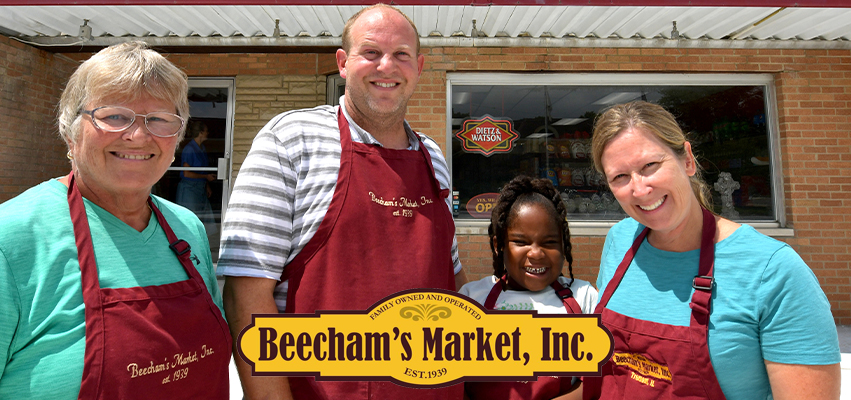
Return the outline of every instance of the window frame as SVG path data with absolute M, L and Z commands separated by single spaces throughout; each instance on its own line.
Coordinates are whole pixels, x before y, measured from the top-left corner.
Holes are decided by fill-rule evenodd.
M 452 89 L 454 85 L 482 85 L 515 86 L 524 85 L 571 86 L 763 86 L 766 100 L 766 119 L 769 135 L 768 142 L 771 159 L 772 204 L 774 213 L 774 221 L 751 221 L 746 219 L 736 220 L 757 228 L 761 232 L 771 236 L 791 236 L 795 233 L 786 226 L 784 183 L 782 174 L 779 127 L 779 116 L 774 75 L 768 74 L 700 74 L 678 73 L 495 73 L 473 72 L 449 72 L 446 77 L 446 142 L 450 148 L 454 135 L 452 128 Z M 619 221 L 613 220 L 605 221 L 568 221 L 573 235 L 591 236 L 605 235 L 610 227 Z M 489 220 L 455 219 L 460 233 L 485 233 Z M 453 175 L 453 161 L 450 150 L 447 159 L 451 178 Z
M 345 92 L 345 84 L 346 80 L 338 73 L 330 75 L 326 76 L 326 104 L 334 106 L 339 105 L 339 99 Z M 342 88 L 342 91 L 339 89 Z

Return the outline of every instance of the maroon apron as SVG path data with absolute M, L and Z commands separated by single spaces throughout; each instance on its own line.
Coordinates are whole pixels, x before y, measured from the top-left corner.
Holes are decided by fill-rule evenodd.
M 230 396 L 228 371 L 231 352 L 231 335 L 219 309 L 214 303 L 203 280 L 190 259 L 190 247 L 185 241 L 177 239 L 161 213 L 149 198 L 148 203 L 168 238 L 170 245 L 190 278 L 186 280 L 163 285 L 125 288 L 100 288 L 92 240 L 84 203 L 72 173 L 69 180 L 68 200 L 78 253 L 85 310 L 85 346 L 84 365 L 79 399 L 226 399 Z
M 455 290 L 454 273 L 451 250 L 454 233 L 454 222 L 445 202 L 449 190 L 441 190 L 435 176 L 429 153 L 421 142 L 418 151 L 386 149 L 380 146 L 353 142 L 346 117 L 338 110 L 337 116 L 342 149 L 339 174 L 331 203 L 316 233 L 298 255 L 286 267 L 281 279 L 288 281 L 286 313 L 313 313 L 318 310 L 365 310 L 381 299 L 399 291 L 416 288 L 435 288 Z M 463 395 L 463 385 L 437 389 L 415 389 L 403 387 L 390 382 L 328 381 L 317 382 L 312 378 L 289 377 L 293 396 L 298 399 L 460 399 Z
M 710 305 L 713 283 L 715 220 L 711 213 L 703 208 L 703 224 L 698 273 L 693 282 L 694 291 L 690 305 L 692 310 L 690 326 L 675 326 L 631 318 L 605 308 L 608 301 L 618 286 L 649 230 L 645 228 L 635 241 L 620 264 L 597 305 L 594 313 L 602 313 L 602 322 L 615 339 L 612 359 L 602 367 L 602 377 L 587 377 L 583 379 L 583 399 L 725 399 L 711 363 L 707 342 Z
M 572 377 L 559 377 L 539 376 L 536 381 L 516 382 L 504 382 L 500 381 L 486 382 L 466 382 L 467 394 L 470 400 L 495 400 L 499 399 L 520 400 L 548 400 L 570 392 Z M 564 287 L 556 280 L 551 285 L 558 297 L 562 299 L 565 308 L 568 314 L 582 314 L 581 308 L 568 287 Z M 500 293 L 507 289 L 507 275 L 501 278 L 493 287 L 487 297 L 484 305 L 485 309 L 493 309 Z

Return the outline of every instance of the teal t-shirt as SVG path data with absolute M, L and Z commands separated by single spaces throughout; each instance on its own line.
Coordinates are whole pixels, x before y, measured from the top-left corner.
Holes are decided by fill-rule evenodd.
M 81 382 L 85 347 L 85 312 L 77 253 L 67 198 L 67 187 L 55 179 L 43 183 L 0 205 L 0 398 L 77 399 Z M 185 280 L 189 277 L 170 248 L 164 232 L 153 214 L 145 231 L 139 232 L 88 200 L 84 200 L 92 236 L 101 288 L 115 288 L 158 285 Z M 194 265 L 204 280 L 216 305 L 222 310 L 222 303 L 204 227 L 192 212 L 155 196 L 154 201 L 177 236 L 191 244 Z
M 788 364 L 822 365 L 840 363 L 840 356 L 837 332 L 828 301 L 812 271 L 789 245 L 761 234 L 749 226 L 743 225 L 731 235 L 715 245 L 715 288 L 712 295 L 708 342 L 711 361 L 722 389 L 728 400 L 755 400 L 772 398 L 764 360 Z M 634 318 L 672 325 L 689 326 L 691 310 L 689 305 L 693 291 L 692 282 L 698 270 L 699 250 L 679 253 L 660 250 L 651 246 L 645 238 L 623 280 L 607 305 L 608 309 Z M 597 284 L 601 296 L 627 250 L 644 227 L 629 217 L 613 226 L 605 242 Z

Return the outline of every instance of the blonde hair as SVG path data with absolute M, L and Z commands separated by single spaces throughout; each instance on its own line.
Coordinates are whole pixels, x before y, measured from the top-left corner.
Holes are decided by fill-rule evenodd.
M 342 35 L 342 48 L 347 54 L 351 47 L 351 28 L 358 18 L 368 11 L 375 9 L 383 9 L 392 10 L 400 14 L 407 20 L 414 31 L 416 43 L 416 53 L 420 55 L 420 37 L 417 29 L 413 21 L 405 14 L 397 8 L 383 3 L 378 3 L 362 9 L 349 18 L 344 27 Z
M 601 159 L 603 151 L 608 143 L 621 133 L 629 129 L 640 129 L 654 136 L 658 139 L 682 159 L 687 158 L 688 154 L 685 149 L 686 137 L 673 115 L 661 106 L 643 101 L 635 101 L 628 103 L 616 105 L 611 107 L 598 116 L 594 124 L 592 140 L 592 155 L 596 170 L 605 175 Z M 712 211 L 712 196 L 708 186 L 702 179 L 702 171 L 699 164 L 694 160 L 696 171 L 690 178 L 690 183 L 694 194 L 702 207 Z
M 60 98 L 58 114 L 59 135 L 67 142 L 75 143 L 80 133 L 81 112 L 87 105 L 108 98 L 133 101 L 145 95 L 174 104 L 176 113 L 185 119 L 189 120 L 188 87 L 187 75 L 159 53 L 151 49 L 143 42 L 135 41 L 110 46 L 103 49 L 81 64 L 71 76 Z M 185 127 L 178 133 L 178 142 L 182 140 L 185 132 Z

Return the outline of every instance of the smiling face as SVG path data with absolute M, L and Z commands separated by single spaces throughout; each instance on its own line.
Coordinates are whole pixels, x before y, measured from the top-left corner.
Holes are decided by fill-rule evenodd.
M 652 229 L 655 233 L 665 235 L 680 235 L 692 224 L 695 213 L 700 217 L 700 208 L 699 203 L 692 190 L 689 177 L 695 174 L 696 167 L 690 144 L 685 142 L 685 157 L 678 157 L 673 151 L 654 136 L 640 128 L 629 128 L 615 137 L 605 145 L 601 158 L 601 163 L 611 191 L 627 214 L 640 223 Z M 701 227 L 699 219 L 694 226 Z
M 337 63 L 342 77 L 346 79 L 346 109 L 359 125 L 364 125 L 364 121 L 378 121 L 390 119 L 403 119 L 408 101 L 412 95 L 423 67 L 424 57 L 417 54 L 416 33 L 406 18 L 393 9 L 377 8 L 364 12 L 353 24 L 350 31 L 351 45 L 347 52 L 341 49 L 337 51 Z
M 80 133 L 74 143 L 69 143 L 69 147 L 74 158 L 74 167 L 76 178 L 82 190 L 119 197 L 143 192 L 148 193 L 153 185 L 161 178 L 172 162 L 178 140 L 178 136 L 165 138 L 155 137 L 148 132 L 143 117 L 137 116 L 133 124 L 122 132 L 109 132 L 98 129 L 93 123 L 90 116 L 82 114 L 80 124 Z M 149 96 L 143 96 L 134 101 L 124 102 L 107 99 L 86 105 L 88 110 L 105 105 L 116 105 L 128 108 L 141 115 L 157 111 L 176 112 L 175 106 L 168 101 L 155 99 Z
M 552 213 L 540 205 L 533 203 L 518 205 L 511 211 L 504 250 L 504 261 L 507 272 L 513 281 L 531 291 L 539 291 L 544 289 L 557 279 L 561 272 L 564 262 L 562 235 Z

